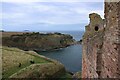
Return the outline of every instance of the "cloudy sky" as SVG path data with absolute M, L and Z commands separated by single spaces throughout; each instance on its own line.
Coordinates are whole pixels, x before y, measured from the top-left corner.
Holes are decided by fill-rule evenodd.
M 89 14 L 92 13 L 97 13 L 101 15 L 103 19 L 104 7 L 104 6 L 103 2 L 54 2 L 56 1 L 48 2 L 16 2 L 12 1 L 14 2 L 1 2 L 0 6 L 2 6 L 2 10 L 0 15 L 2 20 L 2 24 L 1 25 L 2 29 L 10 31 L 14 31 L 30 30 L 32 31 L 33 30 L 45 31 L 50 30 L 84 30 L 84 26 L 88 24 L 89 22 Z

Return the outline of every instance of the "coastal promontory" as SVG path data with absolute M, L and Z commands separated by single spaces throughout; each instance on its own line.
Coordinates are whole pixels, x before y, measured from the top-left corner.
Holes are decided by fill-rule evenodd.
M 23 50 L 27 50 L 40 51 L 48 51 L 57 50 L 61 48 L 64 48 L 73 44 L 74 44 L 75 41 L 71 35 L 59 33 L 48 33 L 44 34 L 46 33 L 33 32 L 25 33 L 27 32 L 23 33 L 20 33 L 6 32 L 1 33 L 3 34 L 2 39 L 2 45 L 5 46 L 12 47 L 16 47 Z M 6 34 L 10 33 L 9 34 L 9 35 Z

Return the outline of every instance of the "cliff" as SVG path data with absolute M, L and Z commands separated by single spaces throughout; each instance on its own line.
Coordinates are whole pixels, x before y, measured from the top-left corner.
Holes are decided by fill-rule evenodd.
M 4 47 L 0 48 L 2 51 L 2 75 L 3 79 L 14 78 L 20 78 L 18 79 L 27 78 L 36 78 L 38 79 L 47 78 L 45 79 L 50 78 L 61 78 L 66 75 L 67 75 L 69 74 L 65 71 L 65 67 L 59 62 L 55 60 L 50 59 L 43 56 L 39 55 L 36 53 L 32 51 L 25 51 L 15 48 L 10 48 L 2 46 Z M 68 76 L 64 77 L 67 78 L 67 77 Z
M 105 2 L 105 19 L 102 19 L 99 14 L 93 13 L 88 16 L 90 17 L 90 21 L 89 25 L 86 26 L 86 31 L 83 37 L 83 40 L 82 44 L 83 48 L 82 61 L 82 78 L 120 78 L 120 66 L 119 64 L 120 56 L 119 52 L 120 54 L 120 1 L 118 2 Z
M 28 50 L 41 51 L 55 50 L 57 49 L 66 47 L 74 43 L 74 40 L 72 36 L 65 34 L 57 33 L 53 33 L 43 34 L 38 32 L 34 33 L 36 32 L 30 33 L 22 33 L 14 34 L 11 32 L 5 32 L 1 33 L 3 34 L 2 40 L 2 44 L 3 46 L 16 47 L 24 50 Z M 6 35 L 7 34 L 9 35 Z

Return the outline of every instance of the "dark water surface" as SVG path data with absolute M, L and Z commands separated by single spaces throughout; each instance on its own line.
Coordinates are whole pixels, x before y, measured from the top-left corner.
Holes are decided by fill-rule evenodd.
M 82 46 L 79 44 L 75 44 L 77 45 L 73 45 L 63 49 L 55 51 L 47 52 L 40 52 L 39 54 L 43 55 L 50 58 L 55 59 L 59 61 L 63 64 L 64 64 L 64 65 L 66 69 L 67 70 L 74 73 L 78 71 L 81 71 L 82 61 Z M 62 32 L 60 33 L 64 33 L 72 35 L 76 40 L 80 40 L 82 38 L 83 32 L 82 32 L 76 31 L 78 32 Z

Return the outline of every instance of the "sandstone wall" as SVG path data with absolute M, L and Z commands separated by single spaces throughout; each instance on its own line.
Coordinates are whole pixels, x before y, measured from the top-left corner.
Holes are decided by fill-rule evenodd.
M 104 20 L 100 17 L 101 16 L 95 13 L 93 13 L 89 15 L 90 19 L 90 23 L 87 27 L 86 25 L 86 31 L 83 37 L 83 44 L 82 42 L 83 48 L 83 58 L 82 65 L 83 63 L 82 68 L 82 77 L 85 78 L 97 78 L 99 76 L 98 73 L 101 69 L 101 55 L 102 57 L 101 52 L 101 50 L 103 42 L 104 29 L 103 22 L 104 24 Z M 89 31 L 88 29 L 89 27 Z
M 86 31 L 83 37 L 83 41 L 82 46 L 83 44 L 83 48 L 82 71 L 82 78 L 116 78 L 120 77 L 120 61 L 119 63 L 120 57 L 120 2 L 105 2 L 105 20 L 102 20 L 99 15 L 98 15 L 94 13 L 89 15 L 90 17 L 90 21 L 89 25 L 86 26 Z
M 120 1 L 119 3 L 117 2 L 112 2 L 110 3 L 106 2 L 105 5 L 105 18 L 106 20 L 104 40 L 102 53 L 103 61 L 102 69 L 101 73 L 101 77 L 106 78 L 106 77 L 109 78 L 116 78 L 120 76 L 120 71 L 119 73 L 120 67 L 118 65 L 120 62 L 118 62 L 118 59 L 120 58 L 118 58 L 120 55 L 118 51 L 120 48 L 120 31 L 119 27 L 120 29 L 118 22 L 120 18 L 119 19 L 120 13 L 119 14 L 120 9 L 119 11 L 120 7 L 119 8 L 120 4 Z

